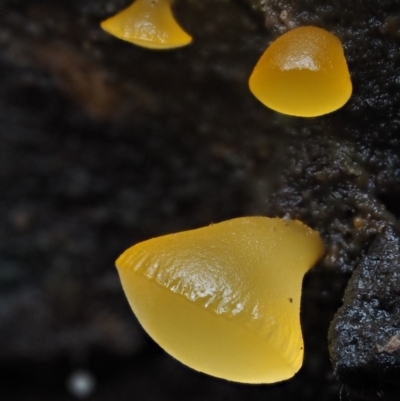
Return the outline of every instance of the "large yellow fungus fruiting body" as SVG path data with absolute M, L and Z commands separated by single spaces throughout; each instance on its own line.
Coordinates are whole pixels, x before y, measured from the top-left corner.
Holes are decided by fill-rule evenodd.
M 301 368 L 303 357 L 303 342 L 299 318 L 302 277 L 322 255 L 324 247 L 318 233 L 298 221 L 261 217 L 245 217 L 231 220 L 199 229 L 168 235 L 142 242 L 126 250 L 118 259 L 116 263 L 127 298 L 140 323 L 155 341 L 176 359 L 199 371 L 228 380 L 247 383 L 272 383 L 290 378 Z
M 102 22 L 101 26 L 104 30 L 120 39 L 125 40 L 140 46 L 153 49 L 170 49 L 184 46 L 188 44 L 192 41 L 192 37 L 183 30 L 176 21 L 172 13 L 171 6 L 172 0 L 136 0 L 132 5 L 114 16 Z
M 313 117 L 323 115 L 335 111 L 344 105 L 350 97 L 352 92 L 352 85 L 342 45 L 337 37 L 323 29 L 310 26 L 291 30 L 280 37 L 269 46 L 256 65 L 249 81 L 250 90 L 256 98 L 269 108 L 285 114 L 304 117 Z

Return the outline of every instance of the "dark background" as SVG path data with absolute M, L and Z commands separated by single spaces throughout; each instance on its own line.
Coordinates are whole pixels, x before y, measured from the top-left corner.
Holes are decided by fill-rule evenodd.
M 176 17 L 195 40 L 191 46 L 174 51 L 148 51 L 118 40 L 101 31 L 99 22 L 130 4 L 125 0 L 102 0 L 2 0 L 0 10 L 0 401 L 55 401 L 76 399 L 66 384 L 73 374 L 84 370 L 97 382 L 88 400 L 101 401 L 225 400 L 316 401 L 347 400 L 348 387 L 335 380 L 326 345 L 329 324 L 340 303 L 350 274 L 382 227 L 396 223 L 400 214 L 399 89 L 399 48 L 400 8 L 395 1 L 334 1 L 176 0 Z M 125 299 L 113 264 L 117 256 L 130 245 L 144 239 L 245 215 L 287 216 L 300 219 L 321 233 L 328 251 L 320 264 L 305 277 L 302 305 L 302 321 L 306 349 L 303 369 L 291 380 L 277 385 L 245 386 L 214 379 L 188 369 L 160 350 L 140 328 Z M 354 94 L 345 108 L 321 118 L 303 119 L 280 115 L 262 106 L 250 93 L 246 83 L 254 65 L 270 41 L 287 30 L 300 25 L 316 25 L 335 33 L 343 42 L 354 85 Z

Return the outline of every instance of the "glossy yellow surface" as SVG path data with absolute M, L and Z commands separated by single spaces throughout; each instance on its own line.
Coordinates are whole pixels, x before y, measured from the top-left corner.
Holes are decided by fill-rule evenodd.
M 142 242 L 130 248 L 119 257 L 116 263 L 125 293 L 131 306 L 139 321 L 152 338 L 171 355 L 185 364 L 199 371 L 228 380 L 247 383 L 272 383 L 290 378 L 301 368 L 303 357 L 303 341 L 299 318 L 302 277 L 322 255 L 324 246 L 318 234 L 300 222 L 266 217 L 245 217 L 231 220 L 194 230 L 164 236 Z
M 250 90 L 256 98 L 269 108 L 285 114 L 306 117 L 314 117 L 332 112 L 343 106 L 351 96 L 352 90 L 352 85 L 342 45 L 338 38 L 325 30 L 316 27 L 308 26 L 291 30 L 280 37 L 269 46 L 255 67 L 249 81 Z
M 133 4 L 116 15 L 102 22 L 101 26 L 104 30 L 120 39 L 125 40 L 140 46 L 153 49 L 168 49 L 175 48 L 187 45 L 192 41 L 192 37 L 183 30 L 176 21 L 171 10 L 171 0 L 136 0 Z

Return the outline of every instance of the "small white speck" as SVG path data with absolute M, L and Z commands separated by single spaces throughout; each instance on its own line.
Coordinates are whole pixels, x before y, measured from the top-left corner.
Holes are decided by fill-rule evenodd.
M 77 398 L 81 399 L 89 397 L 94 391 L 96 386 L 96 381 L 93 375 L 89 372 L 85 370 L 77 370 L 71 374 L 67 380 L 66 385 L 67 388 L 70 393 Z

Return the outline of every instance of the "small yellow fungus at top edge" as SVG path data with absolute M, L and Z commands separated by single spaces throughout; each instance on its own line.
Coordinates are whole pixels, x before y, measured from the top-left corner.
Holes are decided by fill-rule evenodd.
M 300 323 L 300 301 L 303 276 L 323 254 L 324 247 L 318 233 L 298 221 L 261 217 L 242 217 L 197 229 L 163 236 L 142 242 L 126 250 L 118 259 L 116 263 L 126 296 L 140 323 L 152 338 L 172 356 L 195 370 L 224 379 L 246 383 L 272 383 L 290 378 L 301 368 L 303 357 L 303 341 Z
M 107 32 L 122 40 L 128 41 L 139 46 L 154 49 L 170 49 L 180 47 L 187 45 L 192 42 L 192 37 L 183 30 L 176 21 L 171 11 L 172 0 L 136 0 L 132 5 L 114 16 L 102 22 L 101 27 Z
M 311 26 L 295 28 L 281 36 L 268 47 L 254 68 L 249 81 L 249 86 L 252 93 L 261 103 L 274 110 L 284 114 L 303 117 L 313 117 L 323 115 L 335 111 L 344 105 L 350 97 L 352 92 L 352 84 L 342 44 L 338 38 L 326 30 Z

